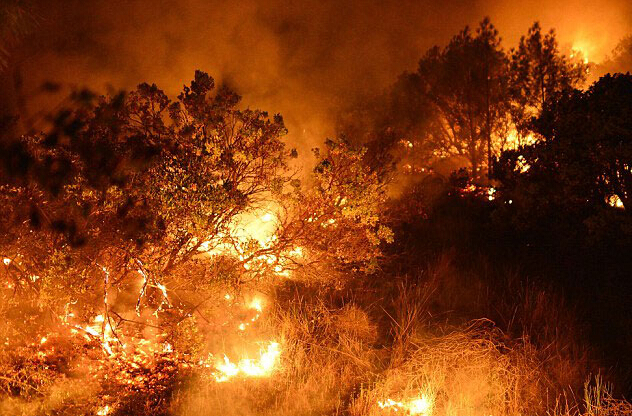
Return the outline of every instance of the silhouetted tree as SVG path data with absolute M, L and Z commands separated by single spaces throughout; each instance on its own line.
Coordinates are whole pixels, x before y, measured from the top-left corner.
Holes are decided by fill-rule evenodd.
M 434 107 L 435 119 L 425 139 L 429 141 L 438 156 L 460 155 L 466 157 L 471 166 L 474 177 L 478 177 L 481 166 L 485 164 L 485 159 L 491 156 L 493 138 L 500 136 L 506 125 L 505 115 L 509 97 L 505 90 L 507 83 L 507 61 L 501 46 L 498 32 L 487 18 L 481 22 L 474 34 L 467 27 L 454 37 L 445 49 L 433 48 L 421 59 L 417 73 L 422 93 L 429 97 Z
M 566 223 L 575 233 L 594 222 L 591 218 L 619 209 L 629 212 L 632 200 L 632 75 L 615 74 L 603 77 L 585 92 L 577 91 L 553 97 L 547 102 L 541 115 L 531 126 L 545 140 L 503 153 L 495 167 L 494 176 L 500 182 L 498 199 L 513 216 L 516 226 L 521 228 L 550 227 L 545 232 L 551 232 Z
M 553 100 L 557 96 L 580 86 L 586 78 L 587 70 L 587 65 L 580 61 L 575 62 L 560 53 L 554 29 L 543 35 L 540 23 L 536 22 L 529 29 L 526 36 L 521 37 L 517 48 L 510 50 L 510 71 L 511 113 L 514 124 L 521 135 L 527 133 L 529 123 L 532 117 L 537 117 L 547 100 Z
M 622 73 L 632 71 L 632 35 L 629 35 L 621 40 L 617 45 L 610 56 L 597 66 L 596 70 L 602 73 L 611 73 L 620 72 Z
M 469 164 L 474 179 L 480 179 L 482 168 L 487 167 L 488 175 L 492 157 L 508 147 L 515 135 L 519 141 L 530 133 L 530 120 L 539 114 L 546 100 L 571 91 L 585 80 L 587 66 L 582 62 L 573 61 L 560 54 L 554 31 L 543 35 L 538 22 L 532 26 L 516 48 L 507 53 L 503 49 L 498 32 L 488 19 L 484 19 L 474 33 L 467 27 L 451 40 L 445 48 L 433 47 L 421 59 L 416 72 L 402 74 L 386 93 L 379 96 L 371 103 L 360 104 L 362 117 L 354 117 L 342 130 L 356 137 L 363 137 L 375 150 L 370 153 L 376 163 L 385 159 L 386 150 L 402 159 L 404 168 L 412 172 L 426 172 L 440 160 L 455 157 L 465 159 L 456 163 Z

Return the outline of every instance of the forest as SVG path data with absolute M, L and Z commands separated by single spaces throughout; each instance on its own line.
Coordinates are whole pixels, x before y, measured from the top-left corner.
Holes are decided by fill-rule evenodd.
M 534 22 L 515 44 L 507 44 L 489 17 L 419 54 L 415 69 L 402 69 L 386 86 L 345 104 L 330 123 L 335 135 L 320 137 L 309 155 L 301 151 L 282 115 L 253 107 L 237 87 L 200 67 L 174 96 L 148 78 L 129 91 L 78 85 L 54 108 L 37 113 L 15 104 L 0 114 L 0 415 L 246 415 L 599 416 L 632 415 L 632 313 L 632 216 L 632 73 L 632 35 L 622 39 L 608 59 L 596 64 L 580 49 L 563 50 L 556 31 Z M 0 45 L 0 76 L 8 76 L 13 52 L 30 26 L 19 0 L 1 14 L 6 42 Z M 57 94 L 60 87 L 52 81 L 41 86 L 41 95 Z

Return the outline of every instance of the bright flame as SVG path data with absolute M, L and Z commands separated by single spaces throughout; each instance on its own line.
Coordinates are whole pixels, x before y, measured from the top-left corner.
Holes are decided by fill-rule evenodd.
M 110 408 L 110 407 L 106 405 L 98 410 L 96 414 L 99 416 L 104 416 L 109 414 Z
M 425 395 L 420 398 L 413 400 L 409 405 L 409 410 L 411 414 L 430 414 L 432 406 L 431 402 Z
M 432 414 L 433 402 L 432 398 L 422 393 L 421 397 L 404 401 L 396 401 L 390 398 L 383 401 L 378 401 L 378 406 L 382 409 L 390 409 L 395 412 L 400 411 L 404 411 L 411 415 L 429 416 Z
M 253 309 L 261 313 L 263 309 L 263 303 L 261 299 L 256 297 L 252 299 L 248 306 L 251 309 Z
M 537 140 L 533 133 L 529 133 L 525 136 L 520 135 L 516 129 L 511 129 L 507 135 L 504 148 L 507 149 L 516 149 L 521 146 L 530 146 L 536 143 Z
M 524 173 L 528 171 L 531 167 L 524 156 L 523 155 L 519 155 L 516 162 L 516 168 L 514 168 L 520 172 L 520 173 Z
M 489 201 L 491 201 L 495 199 L 496 188 L 490 187 L 487 191 L 487 197 Z
M 625 208 L 623 202 L 619 197 L 618 195 L 612 194 L 614 195 L 610 195 L 607 199 L 607 203 L 611 206 L 616 208 L 623 209 Z
M 213 374 L 217 382 L 224 382 L 240 374 L 247 377 L 261 377 L 269 375 L 273 370 L 277 362 L 280 355 L 280 345 L 276 342 L 270 342 L 266 349 L 260 351 L 258 360 L 247 358 L 241 359 L 237 364 L 233 363 L 225 354 L 223 360 L 215 365 L 219 373 Z
M 75 325 L 71 332 L 78 333 L 77 329 L 81 330 L 85 332 L 84 337 L 87 341 L 91 341 L 95 338 L 101 338 L 101 346 L 110 356 L 114 354 L 109 341 L 115 341 L 114 332 L 109 322 L 106 322 L 104 315 L 97 315 L 92 320 L 92 324 L 84 326 L 79 325 Z
M 589 64 L 589 58 L 590 52 L 593 52 L 594 48 L 588 42 L 582 41 L 576 41 L 571 48 L 570 57 L 572 59 L 574 58 L 581 59 L 584 64 Z

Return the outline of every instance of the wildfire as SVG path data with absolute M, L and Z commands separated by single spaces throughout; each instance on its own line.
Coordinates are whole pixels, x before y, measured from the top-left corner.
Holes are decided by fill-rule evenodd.
M 296 247 L 278 252 L 273 248 L 279 240 L 277 235 L 279 218 L 273 211 L 274 204 L 268 207 L 254 212 L 240 215 L 229 227 L 227 235 L 222 234 L 217 236 L 217 241 L 204 241 L 198 249 L 201 254 L 209 256 L 228 254 L 237 257 L 242 263 L 244 270 L 254 273 L 258 273 L 268 270 L 279 276 L 287 277 L 291 274 L 288 266 L 289 260 L 302 257 L 302 248 Z M 334 220 L 331 220 L 323 226 L 332 225 Z M 256 247 L 254 256 L 252 252 L 253 247 Z M 264 252 L 257 255 L 257 251 Z
M 517 149 L 521 146 L 530 146 L 536 143 L 537 139 L 533 133 L 529 133 L 525 135 L 521 135 L 516 129 L 511 129 L 505 138 L 505 142 L 504 149 Z
M 253 309 L 260 313 L 263 311 L 263 303 L 262 299 L 256 297 L 252 299 L 249 305 L 249 309 Z
M 489 201 L 491 201 L 495 199 L 496 188 L 491 187 L 487 189 L 487 197 Z
M 95 339 L 101 339 L 101 347 L 110 355 L 114 354 L 110 343 L 116 339 L 113 335 L 114 331 L 109 322 L 106 322 L 104 315 L 97 315 L 92 320 L 92 324 L 83 326 L 75 324 L 71 331 L 71 332 L 76 334 L 80 331 L 84 332 L 83 336 L 87 341 L 91 341 Z
M 434 401 L 431 397 L 425 394 L 421 394 L 419 398 L 410 399 L 402 401 L 397 401 L 389 398 L 383 401 L 378 401 L 378 406 L 382 409 L 387 409 L 393 412 L 402 412 L 406 414 L 413 415 L 430 416 L 432 412 Z
M 520 172 L 520 173 L 524 173 L 528 171 L 531 167 L 524 156 L 520 155 L 517 159 L 516 164 L 516 168 L 514 168 Z
M 570 57 L 572 59 L 577 59 L 581 60 L 585 64 L 589 64 L 589 52 L 594 49 L 588 43 L 580 41 L 576 41 L 571 48 Z
M 619 196 L 613 194 L 608 197 L 606 202 L 612 207 L 620 209 L 624 209 L 625 208 L 623 202 L 619 197 Z
M 250 309 L 255 311 L 257 313 L 253 317 L 249 319 L 249 322 L 243 322 L 239 324 L 238 329 L 241 331 L 245 331 L 246 329 L 251 323 L 255 323 L 260 317 L 263 310 L 263 300 L 258 297 L 254 297 L 247 306 L 249 310 Z
M 258 359 L 244 358 L 234 364 L 225 354 L 222 361 L 215 364 L 217 371 L 213 376 L 217 382 L 225 382 L 239 375 L 250 377 L 261 377 L 266 376 L 272 373 L 278 361 L 281 352 L 279 343 L 271 341 L 265 349 L 260 350 Z
M 141 390 L 154 387 L 156 380 L 162 380 L 181 370 L 198 371 L 213 382 L 226 382 L 234 379 L 267 377 L 277 370 L 282 349 L 280 343 L 271 338 L 266 339 L 250 354 L 234 357 L 231 353 L 220 350 L 201 358 L 182 353 L 174 343 L 167 342 L 168 333 L 128 330 L 127 322 L 136 322 L 143 325 L 142 319 L 133 320 L 129 313 L 149 319 L 148 328 L 160 329 L 160 313 L 177 308 L 179 299 L 177 290 L 163 284 L 139 259 L 133 269 L 133 278 L 137 280 L 135 305 L 130 304 L 131 310 L 123 311 L 119 304 L 115 308 L 108 296 L 110 285 L 110 271 L 104 266 L 99 266 L 104 273 L 103 280 L 102 309 L 87 317 L 76 299 L 68 302 L 58 316 L 60 324 L 65 328 L 64 333 L 70 333 L 73 344 L 91 351 L 88 359 L 82 362 L 88 372 L 96 377 L 103 377 L 110 383 Z M 233 256 L 241 260 L 244 268 L 255 273 L 270 272 L 278 276 L 288 276 L 293 269 L 291 263 L 304 255 L 302 247 L 292 246 L 280 251 L 273 249 L 277 240 L 278 218 L 271 210 L 259 213 L 243 224 L 236 224 L 229 232 L 235 234 L 231 237 L 219 236 L 200 250 L 200 255 L 220 254 Z M 256 326 L 262 317 L 269 300 L 260 295 L 251 295 L 240 301 L 237 293 L 222 291 L 216 297 L 227 308 L 238 307 L 246 311 L 246 315 L 229 327 L 241 331 L 238 339 L 242 340 L 249 335 L 245 331 Z M 31 345 L 39 350 L 38 357 L 46 358 L 56 350 L 60 335 L 53 332 L 38 334 Z M 115 397 L 103 396 L 99 406 L 93 410 L 94 414 L 106 416 L 117 411 L 117 403 Z M 151 314 L 142 312 L 146 305 L 143 301 L 148 295 L 148 288 L 153 288 L 157 293 L 158 307 Z M 0 256 L 0 267 L 10 268 L 19 266 L 19 256 L 5 256 Z M 329 226 L 337 226 L 335 219 L 328 219 L 324 222 Z M 36 275 L 28 275 L 33 283 L 41 278 Z M 257 251 L 265 254 L 256 255 Z
M 98 410 L 96 414 L 99 416 L 104 416 L 108 415 L 110 411 L 110 407 L 106 405 Z

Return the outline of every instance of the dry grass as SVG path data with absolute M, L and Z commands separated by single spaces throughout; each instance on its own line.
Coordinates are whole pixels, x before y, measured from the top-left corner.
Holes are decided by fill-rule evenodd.
M 614 399 L 610 386 L 597 377 L 590 383 L 582 384 L 589 372 L 587 354 L 571 310 L 555 293 L 532 284 L 516 284 L 517 276 L 510 274 L 500 288 L 492 289 L 482 283 L 487 278 L 461 274 L 446 255 L 417 276 L 398 279 L 379 289 L 342 290 L 317 284 L 309 286 L 299 282 L 287 282 L 286 287 L 270 288 L 267 294 L 269 310 L 247 336 L 278 340 L 281 345 L 281 362 L 271 377 L 234 379 L 221 384 L 205 375 L 193 374 L 165 397 L 164 414 L 183 416 L 318 416 L 322 415 L 381 416 L 415 414 L 427 416 L 522 416 L 526 415 L 557 416 L 632 416 L 632 406 L 628 401 Z M 71 414 L 91 400 L 91 395 L 97 387 L 79 386 L 69 378 L 51 385 L 44 395 L 28 402 L 12 397 L 0 402 L 0 415 Z M 466 316 L 491 316 L 495 314 L 499 326 L 487 319 L 465 320 Z M 464 300 L 466 306 L 459 310 L 458 299 Z M 415 398 L 426 406 L 413 406 Z
M 540 289 L 536 284 L 517 284 L 517 275 L 508 275 L 503 287 L 491 289 L 474 276 L 463 276 L 452 264 L 449 256 L 442 256 L 417 279 L 401 279 L 391 287 L 392 299 L 331 298 L 329 289 L 298 284 L 287 290 L 277 292 L 275 320 L 269 325 L 281 334 L 283 352 L 281 369 L 269 380 L 239 380 L 225 384 L 204 384 L 196 381 L 177 398 L 179 416 L 216 415 L 280 415 L 284 416 L 321 415 L 378 416 L 417 414 L 427 416 L 520 416 L 524 415 L 561 416 L 632 416 L 630 403 L 613 398 L 609 389 L 599 379 L 591 384 L 582 385 L 588 373 L 588 350 L 584 347 L 571 310 L 553 291 Z M 507 320 L 501 322 L 504 331 L 487 319 L 464 321 L 463 316 L 479 313 L 481 317 L 493 311 Z M 415 414 L 414 399 L 421 399 L 432 408 Z M 466 314 L 459 314 L 458 299 L 468 299 Z M 453 294 L 448 291 L 460 283 L 462 287 Z
M 181 416 L 237 415 L 278 416 L 329 415 L 341 414 L 355 386 L 365 380 L 373 378 L 376 371 L 379 353 L 375 348 L 376 328 L 365 311 L 351 303 L 336 308 L 325 304 L 318 292 L 294 292 L 286 298 L 280 300 L 270 325 L 277 329 L 282 347 L 281 363 L 270 379 L 239 379 L 224 383 L 211 383 L 198 379 L 192 381 L 187 390 L 178 394 L 172 407 L 174 412 Z
M 380 408 L 379 403 L 388 399 L 404 402 L 424 396 L 433 401 L 433 415 L 516 415 L 544 409 L 544 401 L 541 396 L 540 372 L 529 347 L 516 345 L 510 348 L 504 343 L 502 333 L 483 322 L 477 322 L 468 328 L 434 336 L 411 336 L 404 356 L 392 362 L 401 364 L 389 368 L 372 386 L 357 397 L 353 404 L 351 413 L 356 416 L 383 415 L 389 413 Z

